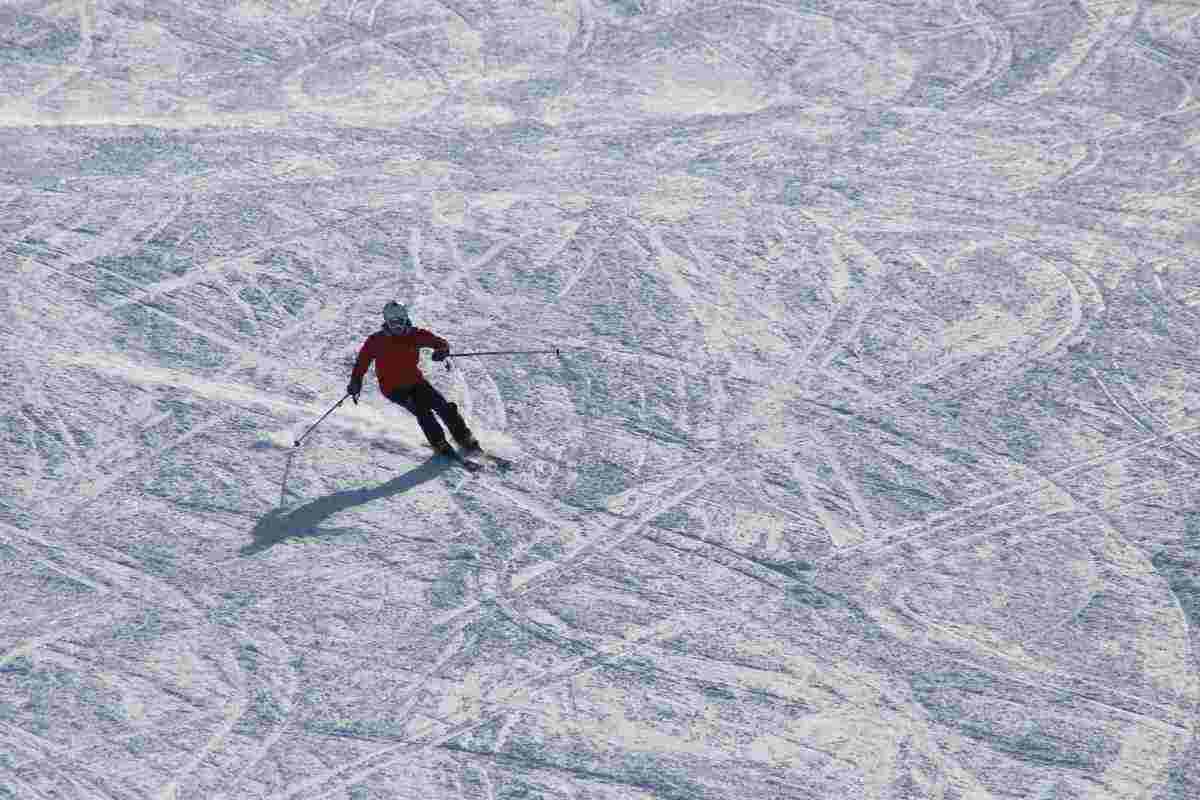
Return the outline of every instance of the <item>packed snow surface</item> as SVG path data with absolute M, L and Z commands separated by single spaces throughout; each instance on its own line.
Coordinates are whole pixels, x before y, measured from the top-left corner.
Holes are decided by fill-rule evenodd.
M 0 799 L 317 800 L 985 800 L 1194 800 L 1199 797 L 1200 441 L 1200 8 L 1190 2 L 517 0 L 9 0 L 0 6 L 0 789 Z M 295 440 L 343 397 L 353 357 L 392 298 L 459 351 L 560 349 L 560 354 L 472 357 L 422 365 L 487 447 L 515 463 L 473 474 L 431 455 L 413 418 L 368 380 L 359 405 L 346 400 L 296 447 Z

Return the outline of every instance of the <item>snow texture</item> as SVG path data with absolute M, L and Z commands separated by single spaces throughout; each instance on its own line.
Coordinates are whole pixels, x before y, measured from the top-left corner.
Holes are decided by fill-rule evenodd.
M 1200 7 L 1187 2 L 972 0 L 949 2 L 611 0 L 6 0 L 0 7 L 0 732 L 0 799 L 776 800 L 1194 799 L 1200 796 L 1197 724 L 1200 597 L 1200 168 Z M 297 447 L 292 442 L 342 396 L 353 357 L 388 299 L 410 303 L 415 319 L 463 350 L 562 348 L 548 355 L 467 358 L 423 367 L 487 445 L 517 466 L 474 474 L 432 458 L 413 419 L 368 381 L 360 405 L 345 402 Z

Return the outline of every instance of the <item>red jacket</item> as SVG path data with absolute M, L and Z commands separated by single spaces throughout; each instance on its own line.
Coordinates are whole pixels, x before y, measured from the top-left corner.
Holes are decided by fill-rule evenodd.
M 419 348 L 450 349 L 447 341 L 422 328 L 414 328 L 406 334 L 398 335 L 381 330 L 369 335 L 359 352 L 352 374 L 353 378 L 361 380 L 374 360 L 379 387 L 385 396 L 398 389 L 404 389 L 424 380 L 424 376 L 418 366 Z

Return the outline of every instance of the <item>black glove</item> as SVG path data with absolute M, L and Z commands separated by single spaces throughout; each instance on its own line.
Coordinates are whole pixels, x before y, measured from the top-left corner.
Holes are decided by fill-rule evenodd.
M 433 361 L 438 362 L 444 361 L 450 354 L 449 349 L 438 349 L 440 350 L 435 350 L 432 356 Z
M 356 404 L 358 403 L 358 397 L 362 389 L 362 378 L 352 377 L 347 386 L 346 393 L 350 395 Z

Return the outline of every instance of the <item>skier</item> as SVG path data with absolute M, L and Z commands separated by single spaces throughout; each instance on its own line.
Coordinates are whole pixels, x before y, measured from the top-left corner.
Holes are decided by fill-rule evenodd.
M 385 397 L 409 410 L 414 415 L 433 449 L 440 455 L 452 454 L 453 450 L 434 414 L 441 417 L 460 446 L 468 452 L 480 450 L 480 446 L 463 419 L 455 403 L 448 402 L 441 393 L 426 380 L 418 365 L 419 347 L 434 348 L 433 360 L 440 363 L 450 354 L 448 341 L 425 329 L 414 326 L 404 305 L 390 300 L 383 308 L 384 323 L 380 330 L 369 335 L 360 350 L 346 391 L 357 404 L 364 377 L 373 360 L 376 365 L 376 375 L 381 390 Z

